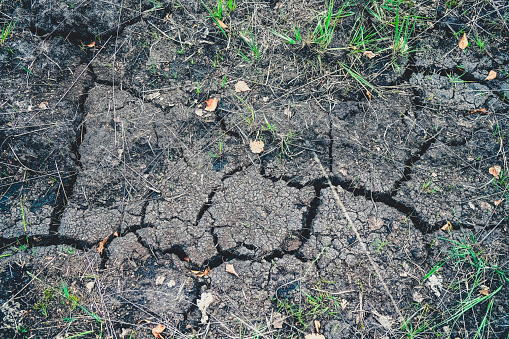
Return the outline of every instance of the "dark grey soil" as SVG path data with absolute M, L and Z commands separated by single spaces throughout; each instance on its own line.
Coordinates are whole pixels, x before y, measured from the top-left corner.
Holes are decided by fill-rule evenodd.
M 121 1 L 0 0 L 1 25 L 16 24 L 0 45 L 0 338 L 150 338 L 157 324 L 165 325 L 164 338 L 297 338 L 317 331 L 314 321 L 319 321 L 324 338 L 509 338 L 509 238 L 509 177 L 506 148 L 509 131 L 509 43 L 507 25 L 509 6 L 505 1 L 464 1 L 401 3 L 404 9 L 416 8 L 422 17 L 409 39 L 410 49 L 398 54 L 384 39 L 373 60 L 361 55 L 350 44 L 359 21 L 376 1 L 349 1 L 348 11 L 354 14 L 339 19 L 327 51 L 310 41 L 297 45 L 286 44 L 274 32 L 293 32 L 294 26 L 313 33 L 316 16 L 327 9 L 323 1 L 238 1 L 236 9 L 223 19 L 229 28 L 221 33 L 201 1 Z M 479 292 L 472 277 L 497 293 L 467 311 L 455 322 L 447 321 L 461 300 Z M 457 46 L 463 28 L 470 36 L 470 46 L 463 51 Z M 349 225 L 334 196 L 336 190 L 354 225 Z M 219 98 L 217 109 L 211 112 L 203 109 L 208 98 Z M 250 140 L 263 140 L 264 152 L 251 152 Z M 477 48 L 474 36 L 485 36 L 489 49 Z M 237 93 L 234 86 L 242 79 L 251 90 Z M 488 170 L 497 164 L 503 171 L 497 179 Z M 485 80 L 491 70 L 498 72 L 495 80 Z M 261 57 L 248 45 L 254 40 Z M 378 275 L 361 242 L 380 271 Z M 383 286 L 388 286 L 397 309 Z M 336 1 L 335 13 L 345 2 Z M 416 328 L 403 325 L 409 318 Z M 370 84 L 356 81 L 354 73 Z M 489 312 L 489 325 L 481 324 Z M 204 1 L 212 9 L 216 1 Z M 467 21 L 471 9 L 474 22 Z

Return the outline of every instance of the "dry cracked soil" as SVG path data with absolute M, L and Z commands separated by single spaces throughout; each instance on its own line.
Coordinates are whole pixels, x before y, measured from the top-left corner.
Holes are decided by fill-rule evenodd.
M 501 0 L 346 0 L 342 1 L 244 0 L 0 0 L 0 217 L 0 338 L 336 338 L 509 338 L 509 176 L 506 147 L 509 130 L 509 2 Z M 262 140 L 264 151 L 255 153 L 249 143 Z M 218 99 L 217 108 L 206 108 L 207 99 Z M 250 90 L 236 91 L 238 81 L 244 81 Z M 460 48 L 461 38 L 469 39 L 467 48 Z

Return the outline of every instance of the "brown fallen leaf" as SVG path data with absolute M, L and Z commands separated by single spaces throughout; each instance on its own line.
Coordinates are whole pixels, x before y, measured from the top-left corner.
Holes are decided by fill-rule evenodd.
M 503 199 L 495 201 L 494 202 L 495 206 L 497 206 L 505 200 Z
M 112 234 L 116 237 L 120 236 L 119 235 L 117 231 L 116 231 Z
M 464 33 L 458 44 L 459 48 L 463 50 L 468 46 L 468 41 L 466 33 Z
M 371 100 L 371 93 L 368 91 L 366 91 L 366 94 L 368 98 L 368 100 Z
M 99 244 L 97 249 L 98 253 L 102 255 L 103 251 L 104 251 L 104 247 L 109 237 L 109 236 L 105 238 L 99 243 Z
M 222 20 L 218 19 L 216 19 L 219 24 L 220 27 L 224 29 L 228 29 L 228 27 Z
M 41 109 L 46 109 L 48 108 L 48 104 L 50 103 L 46 102 L 41 102 L 38 107 Z
M 468 113 L 471 114 L 477 113 L 482 114 L 488 114 L 488 111 L 484 108 L 478 108 L 480 109 L 475 109 Z
M 501 167 L 497 165 L 489 168 L 489 173 L 495 177 L 497 179 L 499 179 L 501 171 Z
M 230 273 L 238 277 L 239 279 L 240 277 L 235 270 L 234 266 L 232 265 L 234 264 L 225 264 L 226 272 Z
M 451 231 L 452 229 L 452 224 L 449 222 L 447 222 L 443 227 L 442 225 L 441 230 L 446 231 Z
M 247 84 L 243 81 L 238 81 L 235 85 L 235 91 L 238 92 L 250 91 L 251 90 Z
M 371 51 L 364 51 L 363 54 L 363 56 L 368 57 L 370 59 L 374 58 L 377 55 L 375 54 Z
M 161 336 L 161 333 L 167 328 L 163 325 L 159 324 L 159 325 L 152 329 L 152 334 L 156 337 L 154 338 L 163 339 L 163 336 Z
M 250 147 L 252 152 L 256 154 L 262 153 L 264 149 L 264 145 L 263 141 L 259 140 L 254 142 L 250 139 Z
M 198 277 L 202 277 L 206 276 L 210 272 L 210 268 L 207 267 L 204 271 L 199 271 L 191 270 L 191 272 L 195 274 Z
M 488 76 L 484 79 L 486 80 L 488 80 L 486 81 L 492 80 L 496 78 L 497 74 L 495 71 L 491 70 L 490 69 Z
M 89 44 L 85 46 L 91 48 L 94 47 L 95 47 L 95 41 L 94 41 Z
M 321 334 L 307 334 L 306 336 L 305 334 L 305 339 L 325 339 L 325 336 Z
M 208 105 L 205 107 L 205 111 L 211 111 L 209 112 L 215 111 L 217 107 L 218 99 L 214 98 L 212 98 L 207 100 L 204 102 Z
M 191 262 L 190 261 L 189 257 L 184 257 L 183 260 L 187 262 Z
M 482 289 L 478 291 L 480 292 L 479 293 L 485 296 L 489 295 L 489 290 L 490 290 L 488 286 L 482 285 L 481 284 Z

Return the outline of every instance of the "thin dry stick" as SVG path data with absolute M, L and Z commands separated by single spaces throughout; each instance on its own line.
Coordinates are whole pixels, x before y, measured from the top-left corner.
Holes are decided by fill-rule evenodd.
M 361 246 L 362 250 L 366 255 L 378 278 L 380 282 L 383 286 L 387 295 L 388 295 L 401 321 L 403 318 L 402 314 L 387 286 L 383 279 L 379 269 L 377 265 L 374 261 L 369 253 L 365 244 L 358 232 L 357 228 L 350 217 L 347 211 L 330 179 L 328 175 L 322 165 L 315 151 L 314 154 L 314 158 L 320 167 L 322 172 L 327 180 L 328 184 L 331 189 L 333 194 L 336 201 L 337 206 L 340 208 L 348 222 L 348 224 L 352 229 L 356 236 L 357 240 Z

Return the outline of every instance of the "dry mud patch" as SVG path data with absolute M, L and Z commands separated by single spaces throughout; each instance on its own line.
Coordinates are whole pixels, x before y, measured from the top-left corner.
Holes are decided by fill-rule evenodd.
M 0 338 L 152 338 L 152 328 L 164 324 L 164 338 L 296 338 L 318 332 L 326 338 L 421 338 L 448 337 L 506 338 L 509 332 L 507 238 L 509 173 L 506 154 L 509 103 L 507 4 L 500 1 L 397 2 L 381 1 L 286 1 L 224 2 L 223 22 L 229 27 L 220 31 L 211 17 L 218 9 L 215 1 L 20 1 L 0 1 L 3 32 L 0 38 L 0 77 L 4 85 L 0 94 Z M 253 153 L 249 142 L 263 141 L 264 152 Z M 218 98 L 218 108 L 207 112 L 204 101 Z M 462 51 L 457 43 L 464 32 L 471 44 Z M 249 91 L 234 91 L 239 80 L 246 81 Z M 498 73 L 496 79 L 486 80 L 490 70 Z M 335 25 L 325 26 L 329 12 Z M 490 174 L 495 166 L 501 166 L 499 175 Z M 342 205 L 353 223 L 347 222 Z

